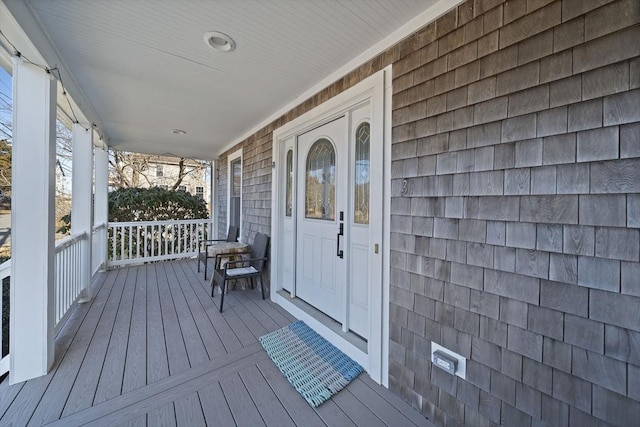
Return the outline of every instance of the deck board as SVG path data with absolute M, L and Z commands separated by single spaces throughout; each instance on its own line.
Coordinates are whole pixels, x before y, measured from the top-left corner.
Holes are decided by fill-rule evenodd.
M 200 333 L 195 322 L 191 311 L 186 301 L 182 288 L 183 284 L 180 283 L 173 268 L 171 263 L 164 263 L 165 269 L 169 285 L 169 288 L 177 315 L 179 328 L 185 344 L 190 367 L 196 366 L 209 360 L 209 358 Z
M 236 374 L 220 382 L 223 392 L 231 409 L 236 425 L 241 426 L 266 426 L 250 396 L 239 375 Z
M 220 294 L 212 300 L 208 283 L 196 270 L 195 259 L 143 265 L 109 271 L 96 282 L 93 301 L 77 307 L 57 337 L 54 369 L 48 375 L 13 386 L 0 383 L 0 425 L 23 425 L 80 426 L 89 424 L 100 426 L 264 425 L 273 426 L 302 425 L 311 427 L 364 425 L 433 426 L 430 422 L 392 393 L 376 384 L 365 373 L 343 391 L 317 408 L 312 408 L 295 390 L 268 357 L 257 340 L 259 336 L 277 329 L 295 320 L 291 315 L 267 299 L 263 301 L 259 289 L 235 290 L 227 295 L 223 314 L 218 311 Z
M 302 425 L 310 427 L 321 427 L 326 425 L 319 416 L 297 391 L 287 382 L 282 380 L 282 374 L 270 359 L 257 365 L 261 373 L 289 415 L 296 425 Z
M 206 427 L 206 422 L 203 413 L 199 397 L 197 393 L 192 393 L 174 401 L 174 404 L 176 416 L 176 422 L 177 426 L 192 427 Z
M 156 426 L 171 427 L 176 426 L 175 408 L 173 402 L 170 402 L 166 404 L 155 409 L 150 411 L 147 415 L 147 426 Z
M 128 336 L 128 341 L 126 359 L 122 387 L 122 394 L 144 386 L 147 380 L 146 372 L 147 366 L 146 362 L 147 358 L 146 348 L 147 332 L 146 324 L 147 284 L 147 270 L 145 266 L 137 267 L 137 280 L 135 286 L 135 290 L 132 311 L 130 329 Z
M 353 396 L 349 388 L 337 394 L 333 398 L 333 400 L 351 420 L 359 426 L 376 427 L 384 427 L 385 425 L 381 420 L 360 401 Z
M 347 427 L 356 425 L 340 408 L 333 400 L 328 400 L 316 409 L 317 412 L 323 420 L 328 426 L 342 426 Z
M 93 404 L 97 404 L 117 396 L 121 394 L 127 350 L 127 346 L 130 329 L 132 313 L 138 270 L 138 268 L 129 268 L 122 295 L 116 316 L 111 336 L 104 361 Z
M 181 280 L 181 286 L 183 290 L 186 302 L 190 308 L 194 321 L 206 350 L 209 358 L 210 359 L 227 354 L 216 329 L 207 315 L 205 310 L 197 296 L 189 281 L 190 280 L 185 274 Z M 180 272 L 185 273 L 181 265 L 176 263 L 174 267 L 179 278 Z
M 215 329 L 223 345 L 226 352 L 230 353 L 242 348 L 243 346 L 239 339 L 229 326 L 226 318 L 218 311 L 218 307 L 210 296 L 207 286 L 202 276 L 198 277 L 193 275 L 194 273 L 193 269 L 188 265 L 183 265 L 183 271 L 187 271 L 187 277 L 190 278 L 191 287 L 202 306 Z M 191 275 L 188 273 L 190 269 Z
M 294 427 L 295 425 L 293 421 L 272 390 L 256 366 L 252 366 L 245 369 L 239 373 L 241 379 L 262 418 L 267 425 L 278 426 L 284 427 L 289 426 Z
M 387 425 L 393 424 L 394 426 L 401 427 L 408 427 L 416 425 L 402 414 L 401 412 L 364 384 L 360 378 L 358 378 L 350 385 L 349 389 L 352 394 L 367 406 L 368 409 Z
M 92 406 L 94 398 L 111 334 L 127 276 L 130 269 L 119 271 L 92 337 L 86 354 L 79 371 L 78 376 L 84 381 L 76 381 L 73 386 L 70 394 L 63 411 L 63 416 L 67 415 Z
M 56 355 L 57 368 L 49 374 L 54 376 L 41 400 L 43 404 L 38 405 L 30 421 L 30 425 L 40 425 L 59 418 L 63 410 L 69 394 L 86 353 L 88 346 L 99 320 L 110 290 L 117 275 L 111 275 L 108 280 L 103 281 L 101 286 L 91 302 L 80 304 L 68 321 L 69 327 L 62 329 L 56 341 L 56 352 L 62 351 L 63 347 L 67 347 L 64 356 Z
M 159 291 L 162 317 L 164 325 L 165 340 L 169 365 L 169 373 L 172 375 L 184 371 L 190 367 L 184 340 L 179 326 L 177 313 L 174 304 L 169 287 L 169 285 L 164 263 L 155 264 L 157 276 L 157 282 Z
M 198 391 L 205 419 L 208 425 L 213 426 L 224 426 L 233 425 L 234 421 L 233 416 L 220 386 L 219 382 L 205 387 Z
M 71 348 L 71 345 L 80 325 L 85 318 L 90 305 L 81 305 L 77 311 L 72 314 L 71 318 L 78 321 L 69 324 L 69 328 L 65 328 L 60 334 L 56 344 L 54 368 L 45 376 L 26 382 L 6 412 L 2 419 L 9 419 L 17 425 L 26 425 L 39 406 L 44 406 L 40 414 L 55 413 L 56 404 L 59 400 L 48 399 L 43 401 L 42 397 L 49 391 L 48 395 L 56 397 L 57 390 L 53 388 L 49 388 L 50 383 L 55 377 L 57 373 L 57 368 L 64 366 L 63 370 L 71 364 L 64 361 L 69 359 L 72 363 L 83 360 L 72 357 L 79 351 L 85 350 L 86 346 L 83 348 Z M 90 336 L 94 333 L 89 323 L 87 330 Z M 68 359 L 64 358 L 67 354 L 71 357 Z M 54 417 L 60 416 L 58 412 Z
M 161 311 L 159 291 L 157 283 L 157 279 L 156 270 L 154 265 L 147 265 L 145 269 L 147 274 L 147 369 L 147 384 L 150 384 L 169 376 L 169 368 L 164 331 L 164 323 Z

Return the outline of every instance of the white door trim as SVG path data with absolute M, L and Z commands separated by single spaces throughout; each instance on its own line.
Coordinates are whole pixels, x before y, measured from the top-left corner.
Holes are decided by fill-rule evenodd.
M 227 231 L 229 227 L 231 211 L 230 203 L 231 199 L 232 183 L 232 174 L 231 165 L 233 161 L 240 159 L 241 165 L 241 173 L 240 196 L 240 209 L 239 232 L 238 241 L 242 241 L 242 225 L 243 221 L 242 216 L 243 198 L 243 173 L 244 167 L 243 154 L 243 150 L 242 148 L 230 154 L 227 158 L 227 214 L 226 219 Z
M 388 66 L 317 107 L 277 129 L 273 133 L 273 153 L 274 167 L 272 175 L 272 211 L 271 290 L 271 299 L 299 319 L 303 320 L 317 332 L 363 366 L 375 382 L 388 386 L 389 292 L 390 189 L 391 151 L 391 66 Z M 371 332 L 369 336 L 367 351 L 361 350 L 324 324 L 317 320 L 278 291 L 282 290 L 281 269 L 283 259 L 281 243 L 277 237 L 281 235 L 285 196 L 281 183 L 284 182 L 286 149 L 282 143 L 306 131 L 336 118 L 354 106 L 363 102 L 371 102 L 371 145 L 379 147 L 383 172 L 372 177 L 371 186 L 372 190 L 383 188 L 383 203 L 380 221 L 371 222 L 372 235 L 381 237 L 379 256 L 380 260 L 381 288 L 371 290 L 370 305 Z

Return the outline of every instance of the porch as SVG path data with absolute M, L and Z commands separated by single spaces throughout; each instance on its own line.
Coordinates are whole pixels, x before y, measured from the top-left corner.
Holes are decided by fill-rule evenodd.
M 218 312 L 219 296 L 211 299 L 207 282 L 197 273 L 195 259 L 185 259 L 110 270 L 99 275 L 93 286 L 94 298 L 88 303 L 78 304 L 56 336 L 54 366 L 47 375 L 10 386 L 7 379 L 0 386 L 0 424 L 7 425 L 150 425 L 306 425 L 384 425 L 405 426 L 433 424 L 387 389 L 375 384 L 365 373 L 351 383 L 347 388 L 317 409 L 312 409 L 289 384 L 270 360 L 258 342 L 258 337 L 290 323 L 294 318 L 274 303 L 261 299 L 259 292 L 233 290 L 227 297 L 223 314 Z

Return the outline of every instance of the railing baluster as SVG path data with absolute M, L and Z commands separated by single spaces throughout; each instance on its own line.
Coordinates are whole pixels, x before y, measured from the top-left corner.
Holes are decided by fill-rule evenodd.
M 161 237 L 164 241 L 164 255 L 168 255 L 169 254 L 168 249 L 168 244 L 169 234 L 168 230 L 170 226 L 170 225 L 166 224 L 168 225 L 163 226 L 163 232 L 161 235 Z
M 173 222 L 170 226 L 171 234 L 171 255 L 175 254 L 175 235 L 176 225 L 173 224 Z
M 109 228 L 109 233 L 111 234 L 112 252 L 112 260 L 116 260 L 116 240 L 115 226 Z
M 133 237 L 133 231 L 131 226 L 130 225 L 127 229 L 128 231 L 128 259 L 132 259 L 133 257 L 132 247 L 133 241 L 132 243 Z

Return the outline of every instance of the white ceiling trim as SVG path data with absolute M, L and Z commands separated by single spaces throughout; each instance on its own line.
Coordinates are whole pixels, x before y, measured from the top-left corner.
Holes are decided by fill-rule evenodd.
M 260 123 L 237 139 L 225 146 L 219 151 L 218 156 L 229 150 L 243 141 L 309 98 L 359 66 L 365 63 L 423 27 L 430 23 L 465 1 L 466 0 L 441 0 L 395 31 L 388 36 L 372 46 L 300 95 L 294 100 L 277 111 Z

